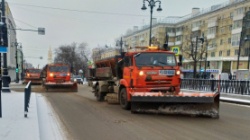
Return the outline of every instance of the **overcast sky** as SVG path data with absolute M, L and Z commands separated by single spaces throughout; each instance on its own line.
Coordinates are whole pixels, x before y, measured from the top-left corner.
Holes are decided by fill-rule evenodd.
M 150 13 L 149 8 L 145 11 L 141 11 L 143 0 L 5 0 L 9 3 L 17 28 L 28 29 L 36 29 L 39 27 L 43 27 L 47 30 L 45 35 L 39 35 L 35 32 L 17 31 L 17 38 L 18 42 L 22 43 L 25 59 L 36 67 L 40 64 L 40 68 L 48 62 L 47 59 L 49 47 L 53 50 L 61 45 L 70 44 L 73 42 L 79 43 L 86 42 L 90 48 L 98 46 L 108 45 L 113 45 L 116 38 L 127 32 L 125 31 L 134 26 L 141 26 L 144 24 L 149 24 Z M 161 0 L 163 12 L 158 12 L 154 10 L 153 16 L 157 18 L 163 18 L 169 16 L 183 16 L 191 13 L 192 7 L 207 8 L 215 4 L 225 2 L 228 0 Z M 38 59 L 41 55 L 43 59 Z

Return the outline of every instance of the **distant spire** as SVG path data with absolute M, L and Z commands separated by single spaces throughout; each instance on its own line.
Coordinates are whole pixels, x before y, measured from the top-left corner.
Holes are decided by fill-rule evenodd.
M 48 56 L 48 64 L 51 64 L 53 62 L 52 59 L 52 53 L 51 46 L 49 47 Z

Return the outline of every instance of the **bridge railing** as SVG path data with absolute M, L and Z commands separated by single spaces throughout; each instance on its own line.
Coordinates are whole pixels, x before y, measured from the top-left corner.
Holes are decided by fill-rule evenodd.
M 223 93 L 246 95 L 250 95 L 250 81 L 229 80 L 224 80 L 206 79 L 197 79 L 189 78 L 185 78 L 181 80 L 181 89 L 186 89 L 204 91 L 215 91 L 217 90 Z

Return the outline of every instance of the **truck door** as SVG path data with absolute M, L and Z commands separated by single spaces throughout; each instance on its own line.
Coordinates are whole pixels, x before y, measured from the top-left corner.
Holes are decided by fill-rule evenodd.
M 130 57 L 129 56 L 125 56 L 127 57 L 124 57 L 124 63 L 123 67 L 124 65 L 123 70 L 123 79 L 125 79 L 127 83 L 131 83 L 131 74 L 133 69 L 132 68 L 132 62 Z

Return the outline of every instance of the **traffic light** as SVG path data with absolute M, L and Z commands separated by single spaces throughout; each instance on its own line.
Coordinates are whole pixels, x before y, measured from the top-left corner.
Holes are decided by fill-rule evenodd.
M 17 69 L 16 67 L 16 73 L 20 72 L 19 71 L 18 67 Z

